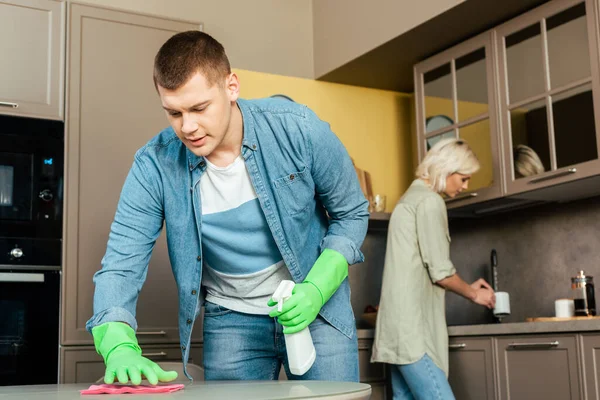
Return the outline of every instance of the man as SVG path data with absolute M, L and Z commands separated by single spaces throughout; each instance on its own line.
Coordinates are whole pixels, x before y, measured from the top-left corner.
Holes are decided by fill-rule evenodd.
M 176 34 L 161 47 L 155 59 L 154 82 L 171 125 L 138 151 L 123 188 L 100 271 L 95 274 L 94 316 L 86 324 L 106 365 L 105 382 L 140 383 L 143 374 L 151 384 L 176 379 L 176 372 L 166 372 L 142 355 L 135 336 L 135 303 L 145 277 L 151 250 L 165 222 L 171 266 L 178 286 L 180 338 L 184 365 L 188 360 L 191 329 L 203 303 L 205 307 L 204 327 L 204 364 L 206 380 L 275 379 L 282 363 L 290 379 L 358 381 L 357 338 L 347 278 L 348 265 L 364 261 L 360 248 L 366 232 L 368 220 L 367 202 L 362 193 L 351 161 L 341 142 L 311 110 L 288 100 L 274 98 L 250 101 L 238 99 L 240 84 L 220 43 L 206 33 L 192 31 Z M 309 325 L 318 357 L 310 370 L 303 377 L 290 375 L 282 333 L 296 333 Z M 271 296 L 281 281 L 287 279 L 297 282 L 293 294 L 280 312 L 274 311 Z

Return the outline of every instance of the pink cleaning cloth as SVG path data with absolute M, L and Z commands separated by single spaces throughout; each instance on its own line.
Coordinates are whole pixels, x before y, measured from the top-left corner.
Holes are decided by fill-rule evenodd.
M 168 393 L 180 390 L 184 388 L 184 384 L 179 384 L 159 385 L 155 386 L 149 385 L 128 385 L 102 384 L 100 385 L 92 385 L 88 388 L 80 391 L 81 395 L 104 394 L 122 394 L 129 393 L 133 394 L 154 393 Z

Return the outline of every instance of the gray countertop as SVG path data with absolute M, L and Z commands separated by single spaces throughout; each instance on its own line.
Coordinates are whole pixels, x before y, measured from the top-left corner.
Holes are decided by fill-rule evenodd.
M 600 320 L 587 320 L 560 321 L 556 322 L 530 322 L 508 323 L 495 323 L 475 325 L 449 326 L 448 328 L 449 337 L 464 336 L 508 335 L 517 334 L 560 333 L 579 332 L 600 332 Z M 374 329 L 358 329 L 358 339 L 369 339 L 374 337 Z
M 130 400 L 141 397 L 146 400 L 166 400 L 170 399 L 185 400 L 192 399 L 196 400 L 225 399 L 261 400 L 280 399 L 284 400 L 301 399 L 348 400 L 369 399 L 371 392 L 371 388 L 368 384 L 348 382 L 300 381 L 245 381 L 225 382 L 214 381 L 210 382 L 196 382 L 186 385 L 185 389 L 171 393 L 147 394 L 135 395 L 131 394 L 115 395 L 81 395 L 78 391 L 89 388 L 89 384 L 46 385 L 0 387 L 0 400 L 80 400 L 91 399 Z

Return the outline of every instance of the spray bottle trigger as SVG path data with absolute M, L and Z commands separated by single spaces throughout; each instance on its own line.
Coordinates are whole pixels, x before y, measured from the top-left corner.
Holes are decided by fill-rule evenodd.
M 272 297 L 275 302 L 277 302 L 277 311 L 281 313 L 284 302 L 291 297 L 293 289 L 295 285 L 294 281 L 287 280 L 283 280 L 279 285 L 274 293 Z

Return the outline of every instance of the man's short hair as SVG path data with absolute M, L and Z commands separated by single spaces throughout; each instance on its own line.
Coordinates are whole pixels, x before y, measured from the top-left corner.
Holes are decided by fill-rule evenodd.
M 201 31 L 193 30 L 175 34 L 162 45 L 155 57 L 153 78 L 156 86 L 160 86 L 168 90 L 176 90 L 182 86 L 197 72 L 203 74 L 209 84 L 221 83 L 223 78 L 231 73 L 230 63 L 223 47 L 218 41 L 211 36 Z

